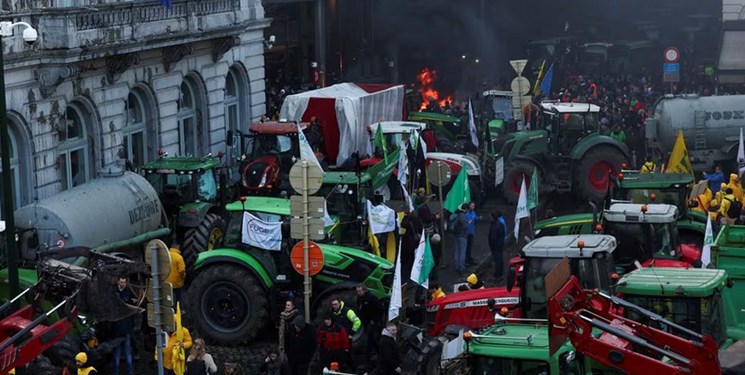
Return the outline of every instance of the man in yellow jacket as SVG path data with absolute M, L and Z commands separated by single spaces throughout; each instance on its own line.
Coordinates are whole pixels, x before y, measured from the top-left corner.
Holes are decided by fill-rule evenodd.
M 656 169 L 656 164 L 653 162 L 651 157 L 647 157 L 645 163 L 642 165 L 640 173 L 655 173 Z
M 75 357 L 76 364 L 77 370 L 77 375 L 97 375 L 98 373 L 94 367 L 87 364 L 88 360 L 88 355 L 84 352 L 79 352 Z
M 722 217 L 726 218 L 726 223 L 732 225 L 738 217 L 730 217 L 728 214 L 731 204 L 737 200 L 736 196 L 733 193 L 732 189 L 728 186 L 720 204 L 720 208 L 719 212 Z
M 173 289 L 175 302 L 181 302 L 182 298 L 182 289 L 185 283 L 186 277 L 186 268 L 184 260 L 180 252 L 180 244 L 174 244 L 170 247 L 169 252 L 171 259 L 171 271 L 166 281 L 172 285 Z
M 167 371 L 167 373 L 173 373 L 174 367 L 174 359 L 173 354 L 176 348 L 180 346 L 184 352 L 192 347 L 192 339 L 188 329 L 182 326 L 183 336 L 183 341 L 179 341 L 177 332 L 174 332 L 169 335 L 167 346 L 163 350 L 163 366 Z M 157 363 L 157 349 L 154 358 Z
M 733 173 L 734 174 L 730 174 L 730 179 L 728 185 L 727 183 L 727 187 L 731 188 L 734 196 L 740 201 L 744 200 L 743 199 L 743 189 L 738 175 Z

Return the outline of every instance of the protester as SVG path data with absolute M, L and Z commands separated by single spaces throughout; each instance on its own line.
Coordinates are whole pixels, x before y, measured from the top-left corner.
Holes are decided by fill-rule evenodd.
M 610 134 L 610 137 L 619 142 L 620 143 L 625 144 L 626 140 L 626 136 L 625 132 L 621 129 L 620 125 L 614 125 L 613 129 Z
M 114 349 L 113 375 L 119 375 L 122 350 L 124 353 L 127 375 L 134 375 L 133 367 L 132 344 L 131 344 L 134 333 L 134 316 L 129 316 L 113 323 L 111 329 L 111 333 L 114 338 L 122 338 L 123 340 Z M 137 300 L 134 292 L 130 286 L 126 275 L 122 275 L 118 279 L 116 292 L 121 301 L 130 305 L 136 304 Z
M 655 173 L 656 171 L 656 165 L 653 161 L 651 156 L 647 156 L 645 163 L 642 165 L 640 173 Z
M 467 277 L 466 281 L 470 290 L 480 289 L 484 289 L 485 287 L 482 281 L 480 280 L 474 272 Z
M 187 359 L 186 367 L 188 375 L 208 375 L 217 373 L 217 367 L 212 356 L 206 352 L 206 346 L 204 340 L 200 338 L 194 340 L 193 346 Z
M 185 263 L 180 251 L 180 244 L 175 243 L 170 247 L 169 252 L 171 259 L 171 271 L 166 281 L 171 283 L 173 289 L 174 303 L 178 302 L 182 302 L 182 289 L 185 283 L 186 277 L 186 268 Z
M 335 319 L 335 323 L 344 328 L 350 337 L 360 330 L 362 326 L 362 322 L 354 311 L 350 307 L 346 306 L 344 301 L 338 296 L 333 296 L 331 300 L 331 313 Z
M 463 274 L 466 270 L 465 260 L 468 240 L 468 222 L 465 215 L 465 211 L 469 208 L 467 204 L 463 204 L 457 212 L 451 215 L 449 222 L 450 231 L 454 234 L 455 238 L 454 266 L 456 273 Z
M 366 359 L 370 359 L 374 352 L 377 351 L 375 339 L 377 334 L 378 327 L 377 323 L 380 319 L 382 313 L 379 300 L 370 292 L 365 284 L 361 283 L 356 286 L 357 302 L 357 310 L 364 332 L 366 338 L 365 345 L 365 349 Z
M 475 211 L 475 203 L 471 202 L 468 206 L 465 216 L 468 224 L 467 229 L 467 241 L 466 258 L 465 263 L 470 266 L 476 265 L 476 263 L 472 256 L 473 239 L 475 235 L 476 229 L 476 222 L 482 219 Z
M 430 281 L 428 291 L 430 294 L 431 300 L 434 300 L 440 298 L 447 296 L 446 295 L 443 290 L 439 283 Z
M 713 173 L 708 173 L 704 172 L 704 177 L 708 182 L 709 187 L 714 194 L 718 193 L 721 188 L 721 184 L 725 182 L 723 172 L 722 174 L 721 166 L 716 165 Z
M 720 211 L 719 211 L 722 216 L 726 220 L 726 224 L 734 224 L 735 220 L 739 218 L 742 206 L 740 201 L 735 196 L 731 187 L 726 187 L 724 197 L 723 195 L 722 200 L 720 203 Z
M 737 174 L 733 173 L 731 174 L 730 175 L 730 179 L 728 185 L 726 186 L 732 189 L 733 196 L 734 195 L 741 203 L 743 200 L 743 189 L 740 183 L 740 178 Z
M 280 320 L 278 328 L 278 332 L 279 342 L 278 349 L 280 354 L 284 354 L 286 345 L 290 336 L 294 335 L 290 326 L 295 317 L 299 314 L 298 310 L 296 307 L 295 303 L 291 298 L 285 302 L 285 309 L 280 314 Z
M 233 359 L 228 359 L 224 364 L 224 372 L 223 370 L 224 375 L 242 375 L 242 372 L 240 367 L 237 362 Z
M 323 324 L 318 328 L 317 339 L 317 343 L 321 362 L 324 367 L 328 367 L 330 363 L 335 362 L 339 363 L 340 367 L 343 371 L 347 371 L 351 370 L 349 364 L 349 351 L 351 347 L 348 333 L 344 327 L 335 323 L 334 314 L 328 313 L 323 318 Z
M 190 350 L 193 344 L 189 331 L 186 327 L 182 327 L 183 337 L 182 341 L 179 338 L 178 332 L 173 332 L 168 336 L 167 345 L 163 350 L 163 366 L 166 370 L 166 374 L 174 374 L 174 366 L 178 364 L 179 358 L 174 357 L 174 352 L 179 352 L 178 348 L 185 350 Z M 157 349 L 154 357 L 157 362 Z
M 504 256 L 503 252 L 505 240 L 507 235 L 506 224 L 503 219 L 501 211 L 494 211 L 491 215 L 492 219 L 488 236 L 488 241 L 495 267 L 495 279 L 498 280 L 502 277 L 504 265 Z
M 291 375 L 307 375 L 314 352 L 315 353 L 317 344 L 316 339 L 316 329 L 313 325 L 306 324 L 304 317 L 299 315 L 292 320 L 292 328 L 293 335 L 286 343 L 286 354 L 288 361 Z
M 382 331 L 379 344 L 380 352 L 378 356 L 378 365 L 373 374 L 376 375 L 386 375 L 390 374 L 401 373 L 402 371 L 400 366 L 402 362 L 402 357 L 396 341 L 397 327 L 395 323 L 389 322 Z
M 84 352 L 79 352 L 75 357 L 76 364 L 77 370 L 77 375 L 99 375 L 96 369 L 88 363 L 88 355 Z
M 286 375 L 289 371 L 289 367 L 287 362 L 287 358 L 282 354 L 280 352 L 277 347 L 272 347 L 270 350 L 261 366 L 260 370 L 263 374 L 270 375 Z

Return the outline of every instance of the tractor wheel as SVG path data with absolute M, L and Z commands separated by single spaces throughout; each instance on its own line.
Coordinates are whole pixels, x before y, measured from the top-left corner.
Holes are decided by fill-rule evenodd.
M 267 324 L 269 306 L 266 294 L 256 278 L 246 269 L 231 264 L 223 264 L 210 267 L 198 274 L 191 285 L 188 291 L 192 317 L 199 328 L 198 330 L 208 341 L 217 345 L 240 345 L 250 342 Z
M 479 180 L 475 179 L 469 179 L 468 184 L 469 182 L 469 188 L 471 199 L 477 206 L 481 206 L 485 198 L 484 193 L 482 188 L 482 184 Z
M 594 202 L 602 202 L 606 195 L 609 178 L 609 173 L 616 175 L 620 170 L 621 164 L 627 162 L 626 158 L 615 148 L 606 146 L 602 146 L 594 149 L 585 154 L 575 171 L 573 186 L 577 187 L 573 191 L 582 199 Z
M 421 353 L 418 359 L 418 373 L 429 374 L 439 374 L 441 369 L 441 359 L 443 347 L 441 341 L 436 338 L 425 339 L 421 346 Z
M 211 250 L 216 247 L 222 245 L 226 226 L 225 221 L 219 216 L 208 212 L 197 227 L 188 230 L 185 235 L 183 243 L 181 247 L 181 253 L 188 271 L 192 270 L 196 261 L 197 257 L 201 252 Z
M 70 333 L 50 348 L 44 353 L 54 366 L 62 368 L 62 367 L 75 366 L 75 355 L 80 352 L 81 344 L 80 336 L 76 334 Z
M 502 193 L 507 202 L 513 204 L 518 201 L 522 180 L 524 177 L 526 180 L 526 190 L 529 186 L 533 171 L 537 169 L 534 164 L 530 162 L 517 160 L 519 161 L 512 162 L 505 166 L 504 180 L 502 183 Z M 539 175 L 539 181 L 543 181 L 542 176 Z
M 37 375 L 55 375 L 60 373 L 60 369 L 54 366 L 48 358 L 40 354 L 25 366 L 26 373 Z

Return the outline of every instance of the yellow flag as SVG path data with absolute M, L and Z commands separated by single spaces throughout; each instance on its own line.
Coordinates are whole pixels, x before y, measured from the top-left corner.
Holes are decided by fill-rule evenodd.
M 386 257 L 389 261 L 394 262 L 396 258 L 397 244 L 394 232 L 389 232 L 387 236 L 386 253 Z
M 182 323 L 182 319 L 180 307 L 180 303 L 177 301 L 176 310 L 175 317 L 174 317 L 176 328 L 176 334 L 177 344 L 173 348 L 173 354 L 172 358 L 173 370 L 176 375 L 183 375 L 185 372 L 185 358 L 186 360 L 184 349 L 178 344 L 183 343 L 184 339 L 184 333 Z
M 540 84 L 543 78 L 546 61 L 545 59 L 544 59 L 535 82 L 533 90 L 533 95 L 537 97 L 540 93 Z
M 685 143 L 682 131 L 679 131 L 671 154 L 665 169 L 665 173 L 684 173 L 693 175 L 693 170 Z
M 380 246 L 379 242 L 377 238 L 372 232 L 372 230 L 370 226 L 368 226 L 368 239 L 369 243 L 372 248 L 373 252 L 376 256 L 380 256 Z
M 184 334 L 182 324 L 181 312 L 180 308 L 180 304 L 181 303 L 177 302 L 175 317 L 174 317 L 176 328 L 176 337 L 178 342 L 180 343 L 184 341 Z

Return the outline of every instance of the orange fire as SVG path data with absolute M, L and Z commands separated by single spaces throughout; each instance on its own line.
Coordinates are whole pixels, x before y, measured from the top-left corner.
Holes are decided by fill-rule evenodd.
M 419 110 L 421 111 L 425 110 L 431 100 L 437 102 L 440 107 L 444 107 L 449 101 L 452 101 L 452 96 L 448 95 L 447 97 L 440 99 L 440 93 L 435 89 L 432 86 L 438 77 L 437 71 L 424 67 L 417 75 L 417 79 L 419 83 L 419 91 L 423 100 Z

